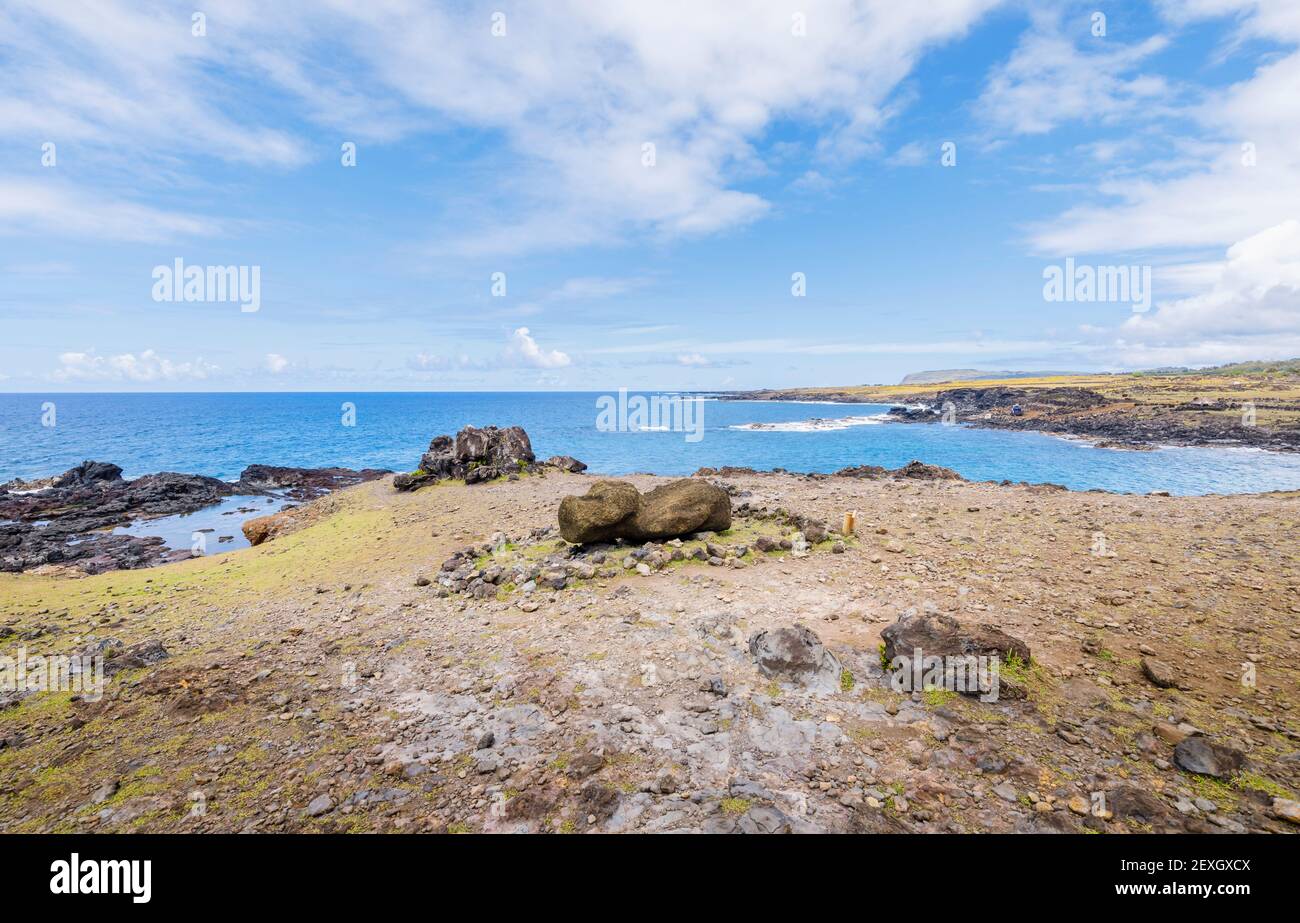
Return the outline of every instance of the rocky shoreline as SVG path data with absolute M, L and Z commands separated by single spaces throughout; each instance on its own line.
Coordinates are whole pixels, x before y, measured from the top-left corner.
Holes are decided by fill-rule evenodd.
M 1148 450 L 1163 446 L 1246 447 L 1283 452 L 1300 452 L 1300 429 L 1269 427 L 1244 423 L 1240 401 L 1192 401 L 1170 406 L 1110 398 L 1094 390 L 1078 387 L 1031 388 L 995 387 L 959 387 L 921 393 L 887 411 L 891 421 L 906 423 L 948 423 L 995 429 L 1039 432 L 1084 439 L 1104 448 Z M 814 399 L 806 389 L 727 392 L 718 395 L 720 400 L 809 402 Z M 861 404 L 876 402 L 857 391 L 817 390 L 816 402 Z M 1257 409 L 1297 410 L 1290 402 L 1275 405 L 1261 403 Z
M 47 566 L 70 566 L 90 575 L 111 570 L 149 567 L 190 557 L 190 550 L 168 549 L 162 537 L 112 534 L 113 529 L 138 521 L 196 512 L 234 496 L 278 497 L 306 503 L 336 489 L 379 478 L 391 472 L 369 469 L 358 471 L 342 468 L 298 468 L 250 465 L 234 483 L 200 475 L 165 472 L 124 480 L 120 466 L 88 460 L 58 476 L 29 482 L 16 479 L 0 486 L 0 571 L 19 572 Z

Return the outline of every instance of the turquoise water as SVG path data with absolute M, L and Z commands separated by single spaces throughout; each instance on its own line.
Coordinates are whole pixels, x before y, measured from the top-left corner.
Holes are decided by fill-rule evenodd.
M 702 466 L 738 465 L 824 472 L 859 463 L 896 467 L 914 459 L 953 468 L 968 478 L 1058 483 L 1076 489 L 1099 488 L 1123 492 L 1165 490 L 1178 495 L 1300 489 L 1300 456 L 1245 449 L 1169 448 L 1148 452 L 1109 450 L 1047 435 L 916 424 L 871 423 L 810 431 L 805 422 L 815 418 L 872 418 L 888 409 L 877 405 L 705 401 L 701 440 L 689 441 L 687 433 L 667 431 L 607 432 L 597 428 L 597 395 L 572 393 L 298 393 L 290 394 L 0 394 L 0 481 L 50 475 L 88 458 L 118 463 L 129 477 L 168 469 L 234 479 L 248 463 L 411 470 L 434 434 L 453 433 L 466 424 L 523 425 L 539 457 L 568 453 L 588 463 L 592 472 L 688 474 Z M 42 426 L 43 403 L 54 402 L 55 426 Z M 355 404 L 355 426 L 344 425 L 345 402 Z M 785 429 L 745 429 L 746 424 L 772 424 Z

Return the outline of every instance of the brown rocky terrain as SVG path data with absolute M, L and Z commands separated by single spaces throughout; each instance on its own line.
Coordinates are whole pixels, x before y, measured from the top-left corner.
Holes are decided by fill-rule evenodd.
M 1300 780 L 1297 656 L 1300 652 L 1300 508 L 1296 494 L 1188 498 L 1127 496 L 898 476 L 841 477 L 751 473 L 735 469 L 707 477 L 730 493 L 736 517 L 728 531 L 645 548 L 613 545 L 601 562 L 556 535 L 560 500 L 585 493 L 595 479 L 552 469 L 468 486 L 455 480 L 400 493 L 386 477 L 310 502 L 279 535 L 257 547 L 153 568 L 92 575 L 0 574 L 0 654 L 102 651 L 108 658 L 102 699 L 41 692 L 0 697 L 0 829 L 7 831 L 906 831 L 1293 831 Z M 1019 691 L 989 702 L 939 689 L 895 693 L 881 664 L 882 632 L 900 619 L 938 618 L 1026 645 L 1031 660 L 1007 661 L 1004 678 Z M 800 545 L 794 528 L 815 518 L 837 529 L 845 511 L 857 511 L 855 533 Z M 489 569 L 559 570 L 531 588 L 484 581 Z M 444 582 L 443 562 L 458 555 L 474 574 Z M 643 493 L 668 481 L 640 475 L 627 479 Z M 782 671 L 805 664 L 816 682 Z

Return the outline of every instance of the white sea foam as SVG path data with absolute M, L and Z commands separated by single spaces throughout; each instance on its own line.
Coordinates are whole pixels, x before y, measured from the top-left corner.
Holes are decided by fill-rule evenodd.
M 816 418 L 799 421 L 771 422 L 761 422 L 732 425 L 730 429 L 744 431 L 780 432 L 813 432 L 841 430 L 856 426 L 877 425 L 889 422 L 890 418 L 887 413 L 836 418 Z

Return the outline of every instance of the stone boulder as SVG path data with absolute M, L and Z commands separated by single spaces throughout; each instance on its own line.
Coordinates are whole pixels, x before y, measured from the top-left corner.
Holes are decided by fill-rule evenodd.
M 1179 684 L 1179 678 L 1172 668 L 1165 662 L 1144 656 L 1141 660 L 1141 668 L 1144 675 L 1151 683 L 1161 688 L 1177 688 Z
M 241 529 L 248 542 L 253 546 L 259 545 L 279 535 L 286 523 L 286 517 L 279 513 L 248 519 L 243 523 Z
M 586 495 L 565 497 L 560 504 L 559 519 L 561 535 L 567 541 L 580 544 L 621 539 L 633 542 L 668 539 L 703 531 L 722 531 L 731 527 L 731 511 L 730 498 L 725 490 L 705 481 L 684 478 L 663 485 L 643 494 L 627 481 L 599 480 Z
M 642 507 L 633 520 L 634 540 L 666 539 L 703 531 L 722 531 L 731 527 L 731 499 L 725 490 L 706 481 L 683 478 L 655 488 L 642 496 Z
M 1244 768 L 1246 762 L 1244 754 L 1240 751 L 1224 745 L 1214 743 L 1203 736 L 1190 736 L 1178 743 L 1174 751 L 1174 762 L 1179 768 L 1189 772 L 1221 779 L 1231 778 Z
M 842 669 L 838 659 L 824 647 L 819 638 L 805 626 L 795 625 L 757 632 L 748 640 L 748 649 L 762 675 L 769 678 L 794 683 L 819 691 L 832 692 L 839 688 Z
M 1140 786 L 1126 784 L 1118 786 L 1107 794 L 1106 805 L 1117 820 L 1129 820 L 1149 826 L 1155 832 L 1167 833 L 1182 831 L 1182 824 L 1177 814 L 1154 793 Z
M 588 466 L 584 463 L 570 456 L 552 456 L 545 462 L 549 466 L 572 473 L 579 473 L 586 470 Z
M 604 542 L 623 537 L 631 520 L 642 506 L 642 496 L 631 483 L 612 480 L 600 480 L 595 483 L 584 496 L 567 496 L 561 502 L 558 515 L 562 538 L 575 543 Z
M 995 657 L 1004 662 L 1011 654 L 1027 665 L 1031 658 L 1031 651 L 1026 643 L 995 628 L 976 624 L 962 624 L 952 617 L 941 613 L 923 613 L 903 616 L 882 631 L 885 659 L 890 660 L 900 657 L 912 658 L 915 649 L 920 648 L 923 656 L 957 657 L 970 655 Z

